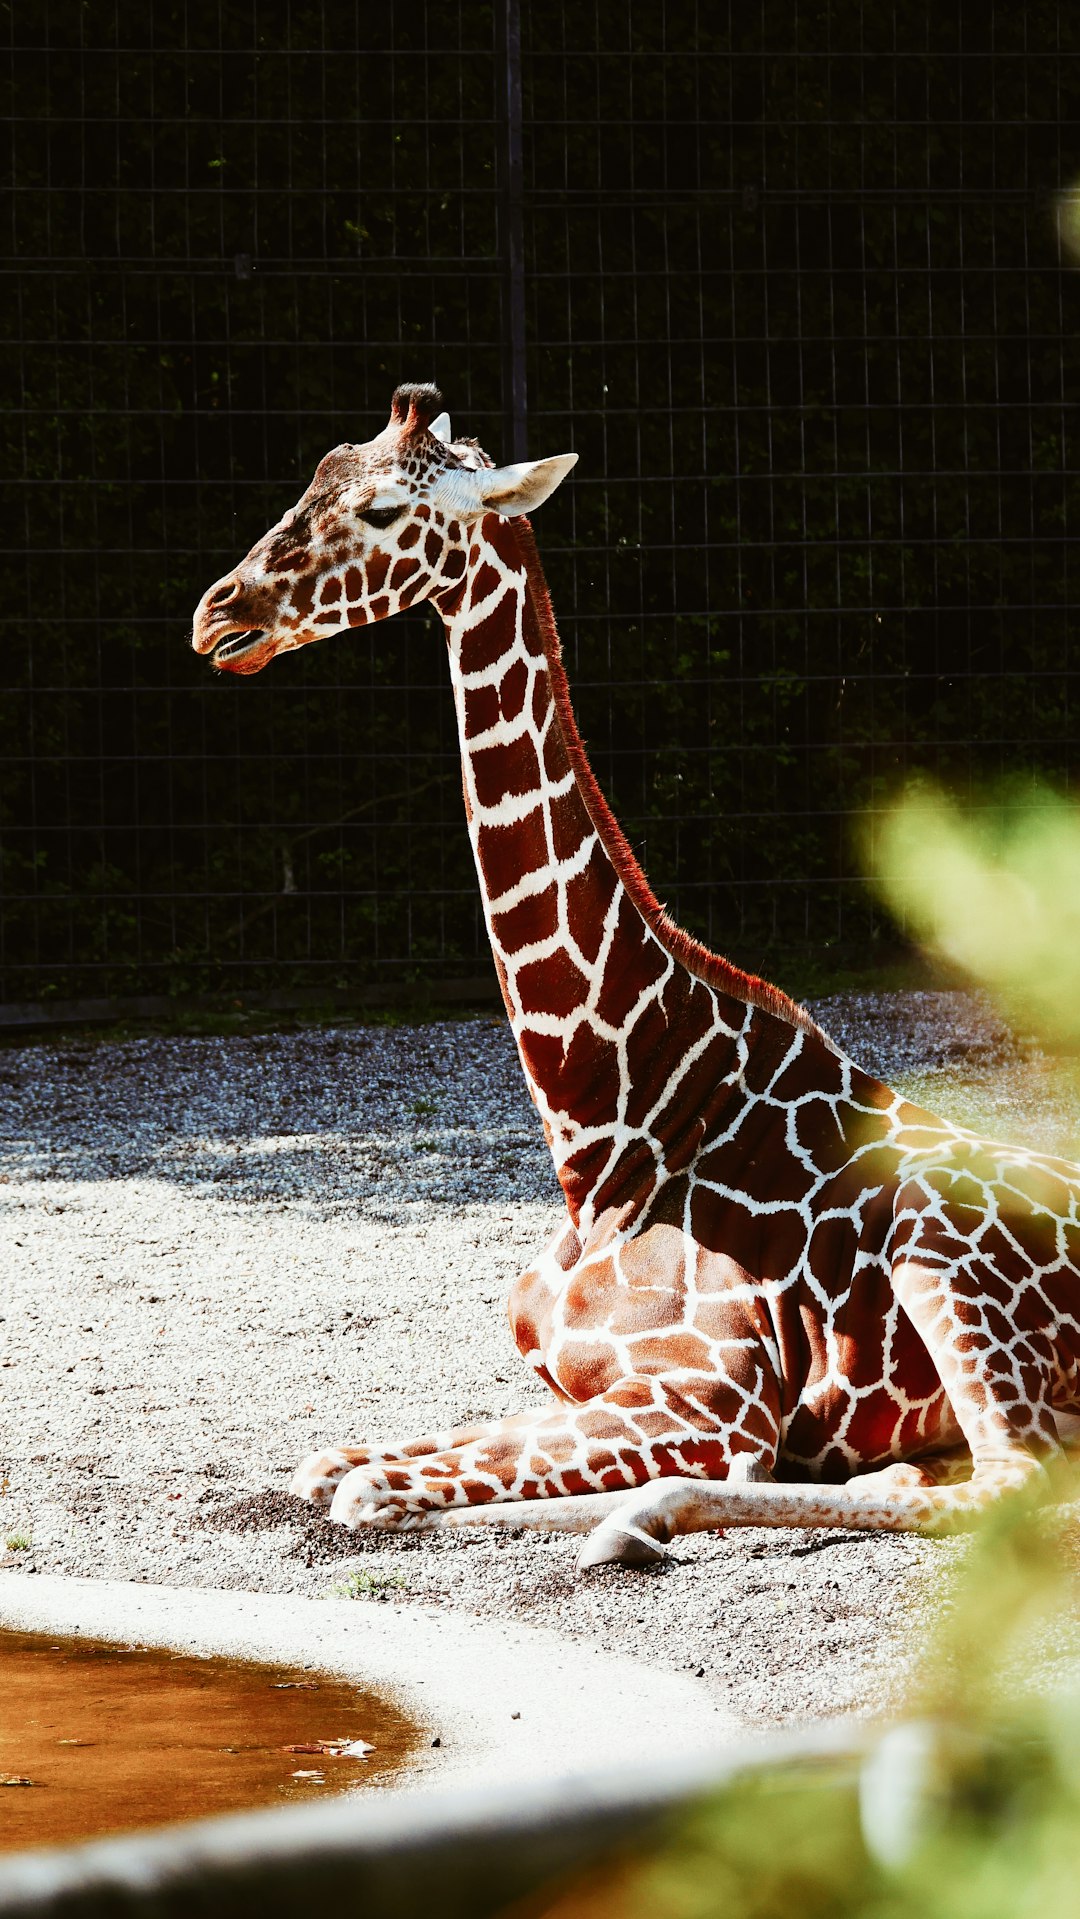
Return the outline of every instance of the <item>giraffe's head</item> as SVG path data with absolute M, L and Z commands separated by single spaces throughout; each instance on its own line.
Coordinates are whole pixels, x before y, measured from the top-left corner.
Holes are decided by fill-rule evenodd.
M 448 609 L 458 594 L 467 563 L 471 526 L 486 514 L 512 516 L 530 512 L 553 491 L 577 460 L 575 453 L 496 468 L 471 441 L 454 441 L 437 389 L 427 386 L 401 386 L 394 394 L 389 424 L 374 440 L 362 445 L 341 445 L 325 456 L 298 504 L 254 546 L 245 559 L 207 591 L 196 610 L 191 644 L 217 667 L 239 674 L 254 674 L 280 652 L 296 649 L 341 629 L 376 621 L 427 598 Z

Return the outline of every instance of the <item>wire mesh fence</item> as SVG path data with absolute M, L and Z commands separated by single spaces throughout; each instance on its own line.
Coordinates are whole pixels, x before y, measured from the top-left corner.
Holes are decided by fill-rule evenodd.
M 1080 175 L 1080 16 L 1060 0 L 969 7 L 918 0 L 717 0 L 592 0 L 541 6 L 244 0 L 13 0 L 3 15 L 9 122 L 8 294 L 0 313 L 7 407 L 0 724 L 0 999 L 449 978 L 480 972 L 487 958 L 463 820 L 453 719 L 439 628 L 423 610 L 307 648 L 246 683 L 215 679 L 185 646 L 195 600 L 298 495 L 327 447 L 378 431 L 398 380 L 435 377 L 455 423 L 500 457 L 578 449 L 579 468 L 537 521 L 580 717 L 601 779 L 659 894 L 694 931 L 746 960 L 798 943 L 860 951 L 885 936 L 858 871 L 851 825 L 921 767 L 966 787 L 993 773 L 1068 775 L 1076 731 L 1069 544 L 1076 503 L 1077 281 L 1060 249 L 1056 197 Z

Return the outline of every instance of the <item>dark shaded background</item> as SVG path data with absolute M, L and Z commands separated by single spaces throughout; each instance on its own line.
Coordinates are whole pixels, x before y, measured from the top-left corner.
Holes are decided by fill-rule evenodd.
M 711 943 L 757 963 L 800 944 L 858 957 L 889 941 L 853 865 L 851 819 L 921 767 L 965 787 L 992 774 L 1067 776 L 1076 727 L 1068 536 L 1075 489 L 1076 278 L 1059 257 L 1054 194 L 1080 176 L 1080 12 L 1062 3 L 687 0 L 524 0 L 522 59 L 529 450 L 579 450 L 579 469 L 537 520 L 583 727 L 601 777 L 662 898 Z M 379 430 L 399 379 L 437 378 L 456 426 L 506 454 L 507 238 L 500 212 L 500 60 L 491 8 L 415 1 L 15 0 L 0 16 L 11 127 L 3 336 L 5 470 L 0 805 L 0 998 L 443 979 L 488 965 L 461 809 L 456 740 L 439 628 L 424 611 L 314 647 L 247 683 L 218 680 L 185 649 L 195 599 L 296 497 L 328 445 Z

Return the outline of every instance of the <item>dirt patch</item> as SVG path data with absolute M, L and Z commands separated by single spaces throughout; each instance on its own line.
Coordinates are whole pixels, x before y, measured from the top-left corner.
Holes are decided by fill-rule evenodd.
M 338 1560 L 355 1559 L 366 1554 L 425 1551 L 433 1548 L 447 1550 L 460 1543 L 456 1535 L 422 1536 L 416 1532 L 397 1535 L 373 1532 L 354 1533 L 329 1520 L 326 1509 L 318 1509 L 280 1489 L 268 1488 L 233 1501 L 198 1516 L 192 1523 L 214 1532 L 241 1535 L 288 1530 L 295 1535 L 285 1554 L 309 1567 Z
M 285 1527 L 293 1528 L 304 1525 L 313 1511 L 306 1503 L 279 1489 L 268 1488 L 260 1492 L 248 1495 L 198 1516 L 193 1523 L 213 1531 L 233 1533 L 239 1535 L 269 1531 Z

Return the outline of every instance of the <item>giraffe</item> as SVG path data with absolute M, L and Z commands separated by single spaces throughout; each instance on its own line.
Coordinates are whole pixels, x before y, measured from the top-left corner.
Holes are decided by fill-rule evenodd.
M 254 674 L 277 655 L 429 600 L 444 622 L 460 738 L 465 809 L 494 961 L 526 1082 L 542 1122 L 567 1210 L 552 1240 L 514 1284 L 507 1307 L 517 1348 L 555 1397 L 551 1408 L 387 1445 L 336 1445 L 300 1463 L 292 1488 L 349 1528 L 495 1522 L 584 1532 L 579 1566 L 653 1564 L 676 1534 L 742 1525 L 927 1531 L 964 1522 L 1009 1491 L 1045 1478 L 1069 1416 L 1080 1410 L 1080 1167 L 988 1141 L 918 1108 L 850 1060 L 787 995 L 712 953 L 676 926 L 658 903 L 599 789 L 575 723 L 554 620 L 529 518 L 575 465 L 574 453 L 496 468 L 472 439 L 454 439 L 434 386 L 399 387 L 386 428 L 366 445 L 342 445 L 323 458 L 305 495 L 198 604 L 191 643 L 221 671 Z

